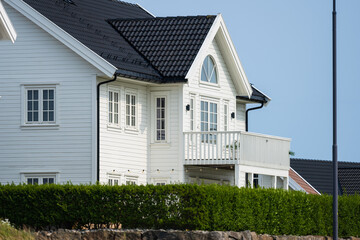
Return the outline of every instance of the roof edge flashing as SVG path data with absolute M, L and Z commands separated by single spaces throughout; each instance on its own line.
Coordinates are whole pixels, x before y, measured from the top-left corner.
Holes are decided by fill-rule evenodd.
M 2 1 L 0 0 L 0 40 L 3 39 L 12 41 L 12 43 L 14 43 L 17 37 L 17 34 L 13 25 L 9 18 L 3 5 L 2 6 Z

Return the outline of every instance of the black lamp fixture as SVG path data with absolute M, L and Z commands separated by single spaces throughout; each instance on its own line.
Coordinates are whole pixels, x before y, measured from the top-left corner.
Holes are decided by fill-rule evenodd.
M 234 119 L 235 117 L 235 112 L 232 112 L 231 114 L 231 118 Z
M 186 111 L 190 111 L 190 104 L 187 104 L 186 107 Z

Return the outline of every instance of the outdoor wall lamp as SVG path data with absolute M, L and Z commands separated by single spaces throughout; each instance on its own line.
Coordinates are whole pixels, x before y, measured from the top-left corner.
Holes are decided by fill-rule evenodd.
M 234 119 L 235 117 L 235 112 L 232 112 L 231 114 L 231 118 Z
M 186 111 L 190 111 L 190 104 L 187 104 L 186 107 Z

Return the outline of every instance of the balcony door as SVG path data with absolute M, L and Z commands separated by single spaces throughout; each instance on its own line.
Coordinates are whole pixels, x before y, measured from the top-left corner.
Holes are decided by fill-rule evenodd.
M 216 131 L 218 130 L 218 118 L 217 120 L 218 114 L 218 104 L 214 102 L 203 100 L 201 100 L 201 115 L 200 113 L 201 120 L 200 118 L 201 126 L 201 132 Z M 202 142 L 208 142 L 212 143 L 216 140 L 216 136 L 212 134 L 202 134 Z

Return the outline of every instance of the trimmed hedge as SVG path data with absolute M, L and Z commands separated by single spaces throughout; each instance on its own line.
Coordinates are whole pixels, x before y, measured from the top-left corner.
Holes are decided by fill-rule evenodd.
M 234 231 L 252 230 L 258 233 L 296 235 L 332 235 L 332 197 L 327 195 L 309 195 L 299 192 L 270 189 L 252 189 L 213 185 L 200 186 L 196 185 L 134 186 L 73 185 L 53 185 L 0 185 L 0 218 L 8 219 L 19 228 L 24 225 L 37 229 L 45 229 L 51 226 L 59 228 L 73 228 L 88 227 L 92 224 L 99 226 L 121 223 L 123 228 L 166 229 L 174 229 Z M 360 195 L 339 197 L 339 236 L 360 236 Z

